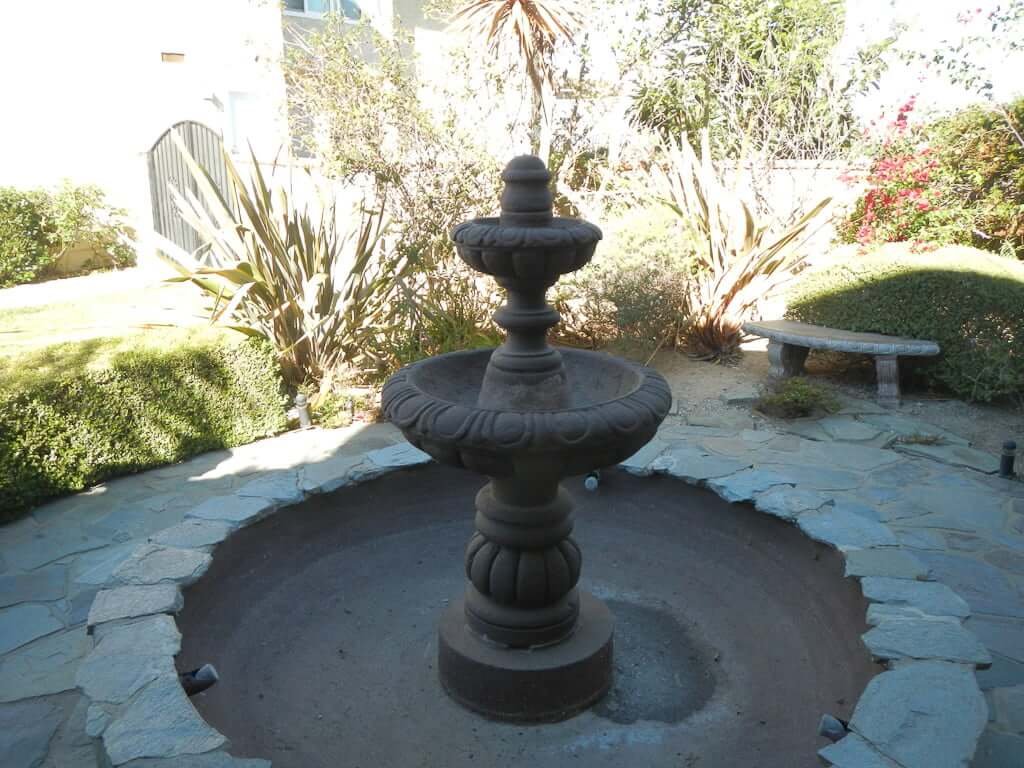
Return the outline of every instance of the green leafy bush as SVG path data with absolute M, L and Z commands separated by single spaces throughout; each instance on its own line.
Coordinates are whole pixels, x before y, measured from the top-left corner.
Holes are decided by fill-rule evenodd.
M 907 116 L 915 107 L 913 98 L 903 105 L 879 148 L 868 173 L 866 190 L 837 229 L 840 242 L 868 244 L 909 241 L 932 245 L 964 244 L 1024 260 L 1024 142 L 1018 137 L 1024 130 L 1024 99 L 1019 99 L 1002 111 L 977 106 L 916 128 L 908 128 Z
M 53 261 L 54 255 L 51 248 L 51 230 L 38 192 L 26 192 L 8 187 L 0 187 L 0 289 L 31 281 Z
M 816 413 L 834 413 L 841 405 L 832 393 L 820 385 L 813 383 L 802 377 L 797 377 L 784 380 L 775 386 L 774 390 L 760 398 L 755 405 L 756 409 L 768 415 L 785 419 L 790 419 L 810 416 Z
M 891 246 L 862 259 L 854 260 L 805 276 L 789 297 L 787 316 L 796 320 L 852 331 L 872 332 L 938 341 L 943 353 L 936 363 L 922 371 L 931 381 L 968 400 L 986 401 L 1005 396 L 1019 396 L 1024 390 L 1024 265 L 969 248 L 951 247 L 924 254 L 907 253 Z
M 70 248 L 79 245 L 91 248 L 96 257 L 86 263 L 86 268 L 110 266 L 121 268 L 135 264 L 134 232 L 127 224 L 125 211 L 107 204 L 104 192 L 96 185 L 75 185 L 66 181 L 54 192 L 41 189 L 22 191 L 8 187 L 0 187 L 0 288 L 36 281 L 46 277 L 49 268 Z
M 643 349 L 652 349 L 659 345 L 669 348 L 676 347 L 690 312 L 690 287 L 694 266 L 692 249 L 686 246 L 678 227 L 666 211 L 632 209 L 618 230 L 613 226 L 607 241 L 600 246 L 593 262 L 579 272 L 565 278 L 554 287 L 552 299 L 564 319 L 556 331 L 563 342 L 594 348 L 617 342 Z
M 11 519 L 49 497 L 79 491 L 105 479 L 174 462 L 204 451 L 244 444 L 280 431 L 286 426 L 279 368 L 272 349 L 263 341 L 247 340 L 234 344 L 223 341 L 164 351 L 141 349 L 121 354 L 100 370 L 88 369 L 53 380 L 41 379 L 0 393 L 0 521 Z

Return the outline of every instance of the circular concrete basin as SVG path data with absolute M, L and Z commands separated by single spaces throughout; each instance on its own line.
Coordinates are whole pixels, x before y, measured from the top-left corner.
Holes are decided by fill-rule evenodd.
M 179 621 L 184 643 L 178 661 L 182 671 L 212 661 L 221 673 L 221 683 L 193 700 L 203 717 L 231 739 L 233 755 L 269 758 L 277 768 L 588 766 L 811 768 L 820 765 L 815 752 L 826 743 L 815 733 L 819 716 L 827 711 L 845 719 L 876 669 L 861 642 L 866 607 L 855 580 L 844 579 L 841 555 L 806 538 L 793 526 L 668 478 L 638 479 L 620 472 L 606 472 L 597 493 L 587 493 L 578 479 L 565 481 L 578 506 L 575 536 L 586 554 L 581 585 L 605 601 L 615 616 L 615 680 L 611 692 L 594 708 L 564 723 L 529 726 L 490 722 L 461 708 L 442 692 L 436 669 L 437 618 L 466 579 L 459 565 L 471 524 L 471 500 L 483 479 L 458 470 L 429 465 L 302 502 L 236 534 L 218 547 L 212 567 L 187 593 Z

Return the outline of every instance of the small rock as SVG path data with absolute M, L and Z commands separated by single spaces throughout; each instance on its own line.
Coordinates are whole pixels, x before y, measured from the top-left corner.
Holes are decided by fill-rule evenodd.
M 720 395 L 720 400 L 727 405 L 740 406 L 746 406 L 753 405 L 760 397 L 760 392 L 757 387 L 750 385 L 740 385 L 727 390 Z
M 146 586 L 129 586 L 103 590 L 98 593 L 90 610 L 88 621 L 90 627 L 106 622 L 160 613 L 175 613 L 182 608 L 182 597 L 178 588 L 170 583 Z

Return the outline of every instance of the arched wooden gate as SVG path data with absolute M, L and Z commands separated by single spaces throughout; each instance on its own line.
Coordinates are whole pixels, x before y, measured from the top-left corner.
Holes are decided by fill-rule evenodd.
M 148 154 L 154 230 L 187 251 L 193 254 L 203 242 L 192 228 L 180 217 L 169 189 L 170 184 L 183 193 L 187 188 L 202 199 L 197 186 L 181 154 L 170 135 L 175 130 L 183 140 L 191 155 L 208 173 L 229 204 L 233 206 L 233 195 L 229 194 L 230 183 L 223 154 L 223 144 L 220 136 L 207 126 L 193 121 L 183 121 L 176 124 L 162 134 L 154 144 Z

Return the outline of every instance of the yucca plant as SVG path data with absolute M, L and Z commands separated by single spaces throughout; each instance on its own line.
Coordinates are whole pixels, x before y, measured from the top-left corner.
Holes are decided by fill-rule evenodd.
M 175 281 L 191 281 L 214 299 L 210 322 L 223 322 L 245 334 L 266 337 L 277 351 L 288 383 L 314 385 L 345 367 L 364 373 L 387 366 L 385 337 L 398 331 L 396 298 L 399 284 L 409 267 L 403 260 L 383 258 L 382 238 L 387 228 L 382 206 L 370 211 L 360 207 L 357 225 L 347 232 L 339 231 L 334 199 L 325 200 L 317 213 L 297 208 L 283 187 L 272 192 L 252 151 L 252 175 L 246 185 L 227 152 L 224 156 L 235 205 L 230 205 L 205 169 L 192 156 L 178 135 L 173 137 L 199 192 L 170 188 L 180 216 L 198 233 L 204 244 L 194 255 L 164 244 L 181 276 Z
M 804 260 L 799 241 L 811 223 L 832 201 L 826 197 L 793 224 L 778 232 L 770 232 L 768 226 L 756 223 L 750 207 L 722 181 L 711 160 L 707 130 L 701 134 L 699 159 L 685 136 L 678 142 L 665 142 L 662 146 L 662 163 L 655 164 L 653 172 L 662 192 L 661 200 L 678 216 L 697 242 L 695 277 L 691 289 L 691 315 L 682 336 L 689 354 L 702 359 L 728 360 L 736 356 L 744 337 L 742 326 L 761 299 L 777 290 Z

